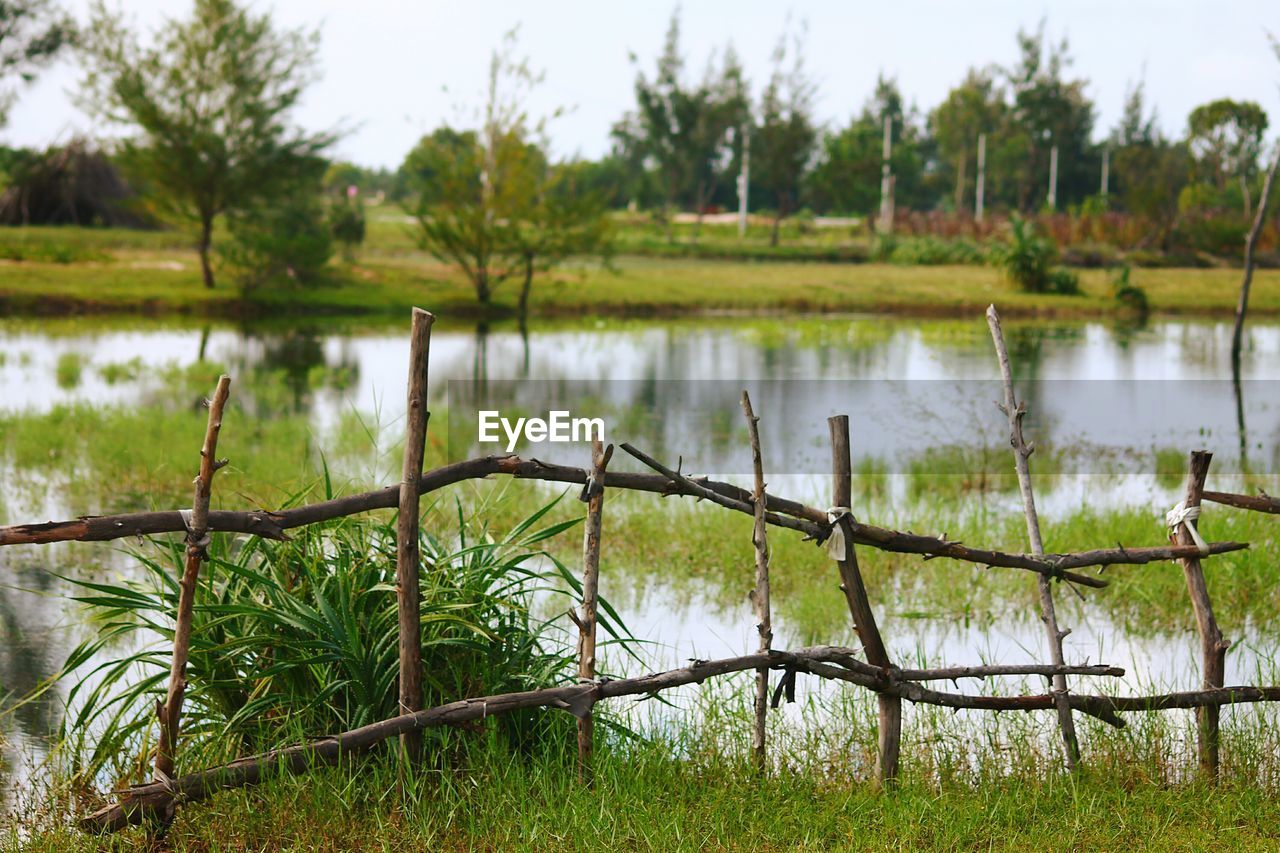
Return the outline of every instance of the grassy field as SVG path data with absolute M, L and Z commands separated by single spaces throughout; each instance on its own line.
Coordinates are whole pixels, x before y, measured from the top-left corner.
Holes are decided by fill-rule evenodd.
M 211 291 L 201 285 L 197 258 L 176 233 L 36 228 L 0 233 L 0 257 L 19 257 L 23 260 L 0 260 L 0 307 L 15 314 L 105 311 L 251 316 L 266 312 L 333 314 L 399 312 L 420 304 L 447 316 L 511 315 L 516 301 L 515 285 L 509 282 L 497 291 L 495 304 L 481 310 L 466 280 L 415 247 L 406 224 L 397 220 L 378 225 L 358 263 L 335 262 L 325 283 L 310 287 L 275 287 L 246 302 L 228 280 Z M 993 300 L 1010 316 L 1100 316 L 1117 312 L 1107 271 L 1081 270 L 1082 295 L 1073 297 L 1019 293 L 996 270 L 981 266 L 910 266 L 877 263 L 757 262 L 622 256 L 612 271 L 593 266 L 562 269 L 535 282 L 531 310 L 535 315 L 620 314 L 678 314 L 705 311 L 886 311 L 930 315 L 952 315 L 980 310 Z M 1240 277 L 1238 269 L 1134 269 L 1133 282 L 1146 290 L 1154 312 L 1229 314 L 1234 308 Z M 1280 314 L 1280 270 L 1262 270 L 1256 275 L 1251 307 L 1258 314 Z

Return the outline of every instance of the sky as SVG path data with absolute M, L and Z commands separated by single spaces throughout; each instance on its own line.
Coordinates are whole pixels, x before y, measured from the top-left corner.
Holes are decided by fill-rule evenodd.
M 1075 74 L 1091 81 L 1087 91 L 1097 104 L 1099 139 L 1118 121 L 1128 87 L 1142 80 L 1164 130 L 1179 135 L 1193 106 L 1220 97 L 1257 100 L 1273 117 L 1272 137 L 1280 130 L 1280 64 L 1269 49 L 1266 32 L 1280 33 L 1280 3 L 1275 0 L 1107 0 L 967 0 L 894 0 L 888 3 L 859 0 L 687 0 L 681 11 L 683 43 L 690 70 L 699 74 L 710 56 L 732 42 L 758 94 L 769 74 L 771 52 L 790 21 L 807 23 L 806 65 L 818 85 L 817 116 L 830 129 L 844 125 L 870 95 L 879 73 L 896 78 L 907 100 L 927 112 L 973 67 L 1016 60 L 1016 32 L 1045 20 L 1051 39 L 1069 38 Z M 362 165 L 396 167 L 419 137 L 440 125 L 469 119 L 481 101 L 489 56 L 507 31 L 518 26 L 519 47 L 546 77 L 528 104 L 534 115 L 548 115 L 562 107 L 568 112 L 547 126 L 556 155 L 596 157 L 608 152 L 610 127 L 633 105 L 636 70 L 651 72 L 675 4 L 617 0 L 489 0 L 466 2 L 371 0 L 253 0 L 254 11 L 269 11 L 280 26 L 318 28 L 322 39 L 319 57 L 321 76 L 297 110 L 295 120 L 308 130 L 346 129 L 334 154 Z M 42 147 L 76 133 L 106 134 L 75 106 L 73 97 L 82 76 L 72 57 L 58 63 L 22 91 L 0 143 Z M 130 0 L 122 5 L 144 33 L 189 7 L 183 0 Z M 63 0 L 79 19 L 85 18 L 90 0 Z

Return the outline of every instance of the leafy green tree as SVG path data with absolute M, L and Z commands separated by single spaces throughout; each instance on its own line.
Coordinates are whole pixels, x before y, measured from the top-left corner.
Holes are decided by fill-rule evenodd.
M 283 198 L 334 139 L 334 134 L 309 134 L 289 125 L 289 115 L 312 78 L 318 35 L 309 31 L 276 29 L 269 15 L 254 15 L 231 0 L 195 0 L 191 16 L 185 20 L 169 19 L 156 35 L 154 44 L 143 45 L 121 17 L 98 1 L 82 42 L 87 71 L 83 99 L 88 109 L 105 120 L 136 131 L 122 143 L 122 160 L 149 188 L 162 212 L 196 227 L 203 279 L 207 288 L 215 285 L 210 256 L 215 220 L 226 214 L 245 220 Z
M 1144 87 L 1138 84 L 1128 93 L 1121 119 L 1109 138 L 1112 154 L 1112 190 L 1124 210 L 1151 223 L 1150 240 L 1166 250 L 1171 247 L 1173 234 L 1180 216 L 1179 196 L 1187 183 L 1191 159 L 1186 144 L 1169 141 L 1159 132 L 1154 111 L 1146 112 Z
M 779 41 L 773 56 L 773 72 L 761 98 L 759 121 L 752 135 L 752 170 L 756 187 L 770 196 L 775 212 L 770 244 L 777 245 L 782 220 L 798 208 L 802 187 L 812 161 L 818 132 L 813 113 L 813 102 L 816 86 L 804 70 L 802 44 L 798 36 L 793 42 L 791 67 L 787 68 L 787 41 L 785 37 Z
M 896 81 L 880 76 L 874 95 L 845 129 L 824 138 L 822 152 L 812 183 L 816 202 L 824 209 L 850 213 L 870 214 L 878 207 L 880 199 L 880 183 L 883 158 L 883 127 L 887 117 L 891 125 L 892 147 L 890 163 L 895 180 L 895 199 L 898 206 L 910 208 L 931 208 L 935 197 L 925 178 L 925 168 L 929 155 L 929 142 L 923 132 L 918 114 L 914 108 L 907 109 Z
M 71 21 L 57 5 L 49 0 L 3 0 L 0 4 L 0 127 L 6 123 L 8 112 L 16 98 L 15 82 L 30 83 L 38 72 L 75 38 L 75 28 Z
M 473 284 L 478 302 L 489 305 L 496 287 L 514 276 L 523 276 L 519 309 L 524 315 L 534 276 L 573 254 L 591 251 L 604 242 L 607 232 L 603 199 L 595 193 L 577 191 L 572 179 L 576 173 L 572 166 L 551 165 L 542 146 L 535 141 L 541 130 L 522 106 L 541 78 L 530 71 L 526 62 L 513 60 L 514 34 L 509 34 L 502 49 L 493 53 L 481 130 L 477 132 L 440 129 L 425 139 L 410 153 L 402 170 L 415 185 L 418 196 L 414 213 L 419 224 L 422 246 L 443 261 L 458 266 Z
M 1257 175 L 1257 165 L 1264 135 L 1269 123 L 1267 114 L 1257 102 L 1220 99 L 1194 108 L 1188 117 L 1188 143 L 1194 157 L 1198 180 L 1210 180 L 1221 195 L 1226 193 L 1229 180 L 1238 180 L 1245 218 L 1252 215 L 1250 183 Z
M 1055 44 L 1046 44 L 1044 21 L 1034 33 L 1018 31 L 1019 61 L 1005 72 L 1012 94 L 1013 132 L 1023 153 L 1018 171 L 1016 204 L 1021 210 L 1031 212 L 1041 207 L 1047 200 L 1051 151 L 1055 145 L 1059 149 L 1057 199 L 1059 204 L 1077 203 L 1092 194 L 1100 166 L 1098 157 L 1091 143 L 1095 114 L 1094 106 L 1085 93 L 1086 79 L 1066 79 L 1066 72 L 1072 63 L 1067 39 Z
M 740 155 L 740 129 L 746 125 L 750 109 L 745 76 L 735 53 L 727 48 L 719 67 L 711 61 L 701 81 L 694 83 L 684 80 L 684 58 L 681 53 L 678 10 L 672 17 L 653 78 L 638 73 L 635 88 L 637 109 L 615 128 L 615 139 L 632 147 L 632 155 L 650 163 L 658 175 L 663 195 L 663 213 L 668 225 L 668 239 L 673 239 L 670 217 L 675 206 L 682 201 L 692 205 L 699 220 L 725 175 L 733 170 Z
M 980 134 L 988 134 L 987 151 L 988 158 L 998 150 L 996 143 L 1007 128 L 1008 112 L 1003 93 L 991 71 L 971 68 L 963 81 L 949 92 L 947 98 L 930 113 L 928 124 L 938 152 L 938 166 L 942 178 L 951 182 L 954 186 L 952 203 L 956 213 L 967 209 L 966 197 L 976 185 L 976 167 L 970 170 L 970 164 L 976 164 L 978 141 Z

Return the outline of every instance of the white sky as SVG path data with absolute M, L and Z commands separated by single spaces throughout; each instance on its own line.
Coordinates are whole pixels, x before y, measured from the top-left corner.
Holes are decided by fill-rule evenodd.
M 768 74 L 770 54 L 789 14 L 810 24 L 806 63 L 819 83 L 818 117 L 832 126 L 844 124 L 869 95 L 879 71 L 897 77 L 906 97 L 925 110 L 938 103 L 971 65 L 1008 64 L 1015 58 L 1015 31 L 1047 18 L 1050 37 L 1069 36 L 1077 74 L 1087 77 L 1099 111 L 1099 137 L 1118 119 L 1127 86 L 1142 77 L 1165 130 L 1180 133 L 1192 106 L 1222 96 L 1258 100 L 1272 117 L 1272 136 L 1280 127 L 1280 64 L 1271 54 L 1264 32 L 1280 33 L 1280 3 L 1275 0 L 1061 0 L 931 0 L 798 0 L 790 5 L 762 0 L 687 0 L 683 14 L 683 41 L 693 71 L 700 72 L 710 51 L 732 40 L 757 91 Z M 302 126 L 319 130 L 341 125 L 354 129 L 337 147 L 338 156 L 367 165 L 396 166 L 419 136 L 471 106 L 482 92 L 489 54 L 507 30 L 519 23 L 521 48 L 547 76 L 531 107 L 543 115 L 559 105 L 574 109 L 549 127 L 556 153 L 595 157 L 608 150 L 610 125 L 633 104 L 633 51 L 648 72 L 661 46 L 673 4 L 614 0 L 485 0 L 473 3 L 381 0 L 255 0 L 255 9 L 271 9 L 279 25 L 321 27 L 321 77 L 296 115 Z M 69 59 L 52 68 L 22 94 L 0 139 L 8 144 L 41 146 L 93 128 L 70 100 L 81 74 Z M 124 6 L 145 28 L 188 8 L 182 0 L 129 0 Z M 89 0 L 64 0 L 76 16 L 83 17 Z

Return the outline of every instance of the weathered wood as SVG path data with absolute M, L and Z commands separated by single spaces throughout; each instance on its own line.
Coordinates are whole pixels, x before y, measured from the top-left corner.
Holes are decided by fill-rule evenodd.
M 179 592 L 169 678 L 165 701 L 157 707 L 160 730 L 154 765 L 156 779 L 163 782 L 175 774 L 176 749 L 186 685 L 186 673 L 193 623 L 194 598 L 201 564 L 207 559 L 209 509 L 213 476 L 226 462 L 215 458 L 225 404 L 229 394 L 230 378 L 223 374 L 219 379 L 213 397 L 208 402 L 208 416 L 199 469 L 194 482 L 193 506 L 189 518 L 183 574 L 179 583 Z
M 1225 679 L 1225 656 L 1230 644 L 1224 638 L 1216 620 L 1199 557 L 1186 557 L 1180 561 L 1196 621 L 1201 647 L 1202 687 L 1209 690 L 1223 687 Z M 1217 779 L 1219 764 L 1219 707 L 1207 706 L 1197 710 L 1198 736 L 1198 758 L 1202 774 L 1211 779 Z M 1182 505 L 1188 509 L 1201 507 L 1203 490 L 1213 455 L 1205 451 L 1193 451 L 1189 458 L 1186 485 Z M 1197 522 L 1189 518 L 1171 532 L 1171 539 L 1181 545 L 1193 545 L 1195 540 L 1188 526 Z
M 428 408 L 428 386 L 430 335 L 434 316 L 416 306 L 412 311 L 409 370 L 406 387 L 406 424 L 401 483 L 399 487 L 396 533 L 397 548 L 396 557 L 399 671 L 399 704 L 402 712 L 414 712 L 423 708 L 421 641 L 421 613 L 419 531 L 420 516 L 418 484 L 423 472 L 426 433 L 430 414 Z M 418 731 L 402 735 L 401 744 L 407 755 L 415 756 L 420 752 L 421 740 Z
M 772 646 L 769 564 L 766 515 L 767 500 L 758 423 L 759 419 L 754 413 L 748 392 L 744 390 L 740 401 L 747 424 L 753 464 L 754 482 L 752 496 L 753 518 L 752 542 L 755 554 L 755 583 L 751 595 L 757 623 L 758 651 L 767 653 Z M 766 729 L 769 700 L 769 673 L 767 667 L 757 670 L 752 747 L 753 760 L 758 771 L 766 768 Z
M 592 445 L 592 473 L 584 489 L 583 498 L 588 502 L 588 512 L 584 529 L 582 603 L 575 621 L 579 629 L 578 651 L 579 665 L 579 680 L 585 682 L 593 681 L 596 676 L 596 645 L 599 571 L 606 469 L 612 455 L 613 445 L 603 448 L 601 438 L 594 438 Z M 577 719 L 578 767 L 580 780 L 588 783 L 592 780 L 593 718 L 589 710 Z
M 1001 372 L 1004 394 L 1003 410 L 1008 420 L 1010 437 L 1023 504 L 1030 546 L 1033 554 L 1040 555 L 1044 553 L 1028 460 L 1034 448 L 1026 443 L 1023 433 L 1022 422 L 1026 412 L 1025 405 L 1016 400 L 1010 362 L 996 308 L 992 304 L 987 311 L 987 318 Z M 1056 668 L 1064 665 L 1063 640 L 1070 631 L 1059 629 L 1052 591 L 1048 578 L 1042 575 L 1037 579 L 1042 621 L 1046 632 L 1052 663 Z M 1065 675 L 1060 671 L 1053 676 L 1053 692 L 1058 698 L 1057 707 L 1060 727 L 1064 744 L 1067 766 L 1074 771 L 1080 759 L 1079 747 L 1071 707 L 1067 698 L 1068 687 Z
M 1244 254 L 1242 283 L 1234 322 L 1231 353 L 1233 365 L 1238 367 L 1243 344 L 1243 329 L 1247 311 L 1254 268 L 1256 244 L 1266 217 L 1266 212 L 1273 185 L 1280 162 L 1280 143 L 1278 143 L 1266 176 L 1253 223 L 1247 236 Z
M 1126 673 L 1123 668 L 1107 665 L 1071 665 L 1057 666 L 1037 664 L 1027 665 L 989 665 L 942 667 L 931 669 L 895 669 L 894 676 L 897 680 L 908 681 L 955 680 L 962 678 L 972 678 L 983 679 L 993 676 L 1025 676 L 1029 675 L 1052 676 L 1057 674 L 1120 677 Z
M 851 460 L 848 416 L 839 415 L 828 418 L 832 452 L 833 480 L 833 507 L 849 509 L 836 520 L 844 533 L 844 553 L 837 561 L 843 591 L 868 663 L 883 670 L 889 670 L 892 665 L 871 608 L 850 533 L 849 521 L 851 514 Z M 901 734 L 901 699 L 897 696 L 881 694 L 878 698 L 878 750 L 877 781 L 883 785 L 892 784 L 898 772 Z
M 1280 514 L 1280 499 L 1264 494 L 1254 496 L 1210 491 L 1202 491 L 1203 500 L 1247 510 L 1273 514 Z
M 887 551 L 946 558 L 992 567 L 1023 569 L 1091 588 L 1106 588 L 1106 580 L 1070 571 L 1074 569 L 1164 562 L 1199 553 L 1199 549 L 1173 546 L 1098 549 L 1064 554 L 1031 555 L 974 548 L 958 542 L 851 521 L 848 528 L 854 542 Z M 399 485 L 298 507 L 273 511 L 211 511 L 209 518 L 210 531 L 240 533 L 284 540 L 289 529 L 398 505 Z M 73 520 L 0 527 L 0 545 L 43 544 L 64 541 L 99 541 L 184 531 L 179 510 L 85 517 Z M 419 481 L 419 494 L 426 494 L 463 481 L 497 475 L 559 483 L 584 484 L 588 474 L 584 469 L 523 459 L 513 454 L 463 460 L 424 473 Z M 609 472 L 606 477 L 607 488 L 655 493 L 660 495 L 705 498 L 713 494 L 721 506 L 753 515 L 749 491 L 737 486 L 704 478 L 630 472 Z M 823 540 L 830 532 L 824 511 L 792 500 L 767 494 L 767 523 Z M 1214 555 L 1247 549 L 1248 542 L 1210 542 L 1210 553 Z
M 884 673 L 870 674 L 846 668 L 852 662 L 859 664 L 851 648 L 820 646 L 791 652 L 775 651 L 713 661 L 696 661 L 688 667 L 634 678 L 579 684 L 463 700 L 382 721 L 303 744 L 245 758 L 167 781 L 138 785 L 121 792 L 123 799 L 80 820 L 80 828 L 95 833 L 113 832 L 168 812 L 176 801 L 198 802 L 221 790 L 256 784 L 272 776 L 301 774 L 319 766 L 336 763 L 340 757 L 366 750 L 408 731 L 462 723 L 532 707 L 558 708 L 576 714 L 585 713 L 593 703 L 606 698 L 651 694 L 721 675 L 767 667 L 795 669 L 877 690 L 890 691 L 911 701 L 948 707 L 1000 711 L 1034 711 L 1054 708 L 1057 699 L 1051 694 L 1019 696 L 974 696 L 930 690 L 914 683 L 890 680 Z M 1115 725 L 1122 725 L 1115 712 L 1136 712 L 1240 703 L 1280 701 L 1280 687 L 1233 687 L 1220 689 L 1131 697 L 1116 697 L 1070 694 L 1070 700 L 1077 710 L 1095 715 Z

